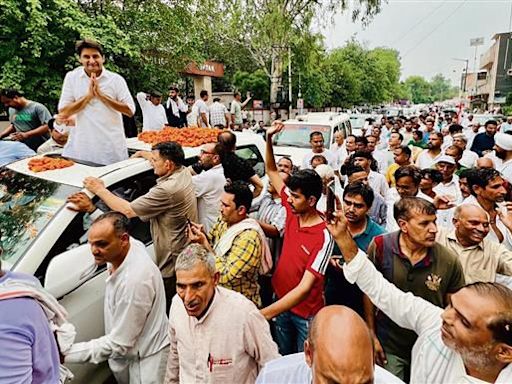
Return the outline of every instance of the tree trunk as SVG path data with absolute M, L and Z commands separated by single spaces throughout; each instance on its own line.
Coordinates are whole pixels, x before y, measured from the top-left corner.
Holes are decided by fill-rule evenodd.
M 273 104 L 277 103 L 277 96 L 279 91 L 282 87 L 283 58 L 282 50 L 278 48 L 273 48 L 272 53 L 271 83 L 270 86 L 270 103 Z

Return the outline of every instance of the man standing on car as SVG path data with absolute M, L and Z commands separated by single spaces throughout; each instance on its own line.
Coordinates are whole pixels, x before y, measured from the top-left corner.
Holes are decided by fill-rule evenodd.
M 167 333 L 167 317 L 165 312 L 165 291 L 159 271 L 147 253 L 144 244 L 130 237 L 128 233 L 129 219 L 122 214 L 117 212 L 108 212 L 97 218 L 89 231 L 88 238 L 94 260 L 97 265 L 108 263 L 109 273 L 106 283 L 104 304 L 105 326 L 105 336 L 85 342 L 74 343 L 65 353 L 65 363 L 91 362 L 97 364 L 108 359 L 110 368 L 119 384 L 159 384 L 163 382 L 169 349 L 169 341 Z
M 135 109 L 135 105 L 125 80 L 119 74 L 106 70 L 103 66 L 105 59 L 101 45 L 91 40 L 83 40 L 78 43 L 76 48 L 81 66 L 66 74 L 58 107 L 59 111 L 58 119 L 64 120 L 76 114 L 76 124 L 63 151 L 64 156 L 104 165 L 111 164 L 128 158 L 122 115 L 133 116 Z
M 111 209 L 125 214 L 128 218 L 137 217 L 144 221 L 149 221 L 156 259 L 164 280 L 167 303 L 167 311 L 175 292 L 175 282 L 174 265 L 176 258 L 187 243 L 187 220 L 197 221 L 197 203 L 191 175 L 188 169 L 184 165 L 184 152 L 179 144 L 172 142 L 165 142 L 154 145 L 152 152 L 143 151 L 135 153 L 134 157 L 142 157 L 151 162 L 156 176 L 158 176 L 157 183 L 148 193 L 130 202 L 119 197 L 108 190 L 100 179 L 88 176 L 84 181 L 84 187 L 97 196 Z M 79 210 L 93 212 L 95 208 L 85 194 L 79 193 L 69 197 L 67 200 L 78 206 Z

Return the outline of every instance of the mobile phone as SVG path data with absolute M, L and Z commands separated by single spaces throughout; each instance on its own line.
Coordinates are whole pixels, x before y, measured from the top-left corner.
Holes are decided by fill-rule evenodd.
M 327 185 L 326 189 L 326 208 L 325 215 L 328 222 L 330 222 L 334 219 L 335 205 L 335 197 L 334 184 L 334 180 Z

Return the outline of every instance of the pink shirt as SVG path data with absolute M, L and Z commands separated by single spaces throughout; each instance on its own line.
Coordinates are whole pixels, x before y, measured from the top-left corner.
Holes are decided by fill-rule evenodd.
M 221 287 L 217 287 L 213 301 L 205 315 L 199 320 L 188 315 L 181 299 L 176 295 L 173 300 L 169 316 L 169 331 L 171 343 L 165 383 L 217 383 L 221 384 L 232 383 L 254 383 L 259 372 L 266 362 L 279 357 L 277 347 L 272 339 L 268 323 L 253 303 L 241 294 Z

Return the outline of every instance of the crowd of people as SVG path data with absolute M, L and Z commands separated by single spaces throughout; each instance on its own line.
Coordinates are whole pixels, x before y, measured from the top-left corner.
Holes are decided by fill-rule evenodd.
M 166 141 L 134 155 L 150 162 L 158 180 L 148 193 L 128 202 L 105 187 L 100 178 L 86 177 L 84 187 L 101 201 L 94 203 L 83 191 L 67 197 L 72 209 L 87 213 L 92 221 L 87 237 L 96 265 L 109 264 L 104 303 L 105 336 L 76 343 L 66 330 L 65 310 L 32 277 L 0 270 L 0 382 L 55 383 L 70 373 L 60 363 L 108 362 L 117 383 L 467 383 L 512 383 L 512 291 L 506 286 L 512 273 L 512 128 L 490 119 L 483 128 L 472 122 L 471 114 L 461 121 L 448 119 L 435 110 L 414 118 L 371 120 L 360 136 L 335 134 L 336 144 L 327 149 L 321 132 L 310 133 L 311 149 L 299 165 L 287 157 L 275 158 L 272 139 L 286 127 L 278 120 L 266 129 L 265 172 L 269 183 L 264 183 L 247 162 L 236 155 L 236 131 L 241 122 L 238 114 L 243 107 L 239 93 L 230 113 L 224 108 L 205 105 L 209 94 L 203 93 L 195 111 L 197 126 L 221 125 L 232 128 L 219 134 L 217 142 L 202 146 L 198 163 L 187 167 L 182 146 Z M 135 107 L 123 78 L 103 68 L 103 50 L 87 41 L 78 51 L 82 66 L 66 75 L 56 122 L 69 126 L 71 145 L 65 145 L 63 153 L 103 164 L 126 159 L 127 153 L 116 135 L 123 135 L 121 114 L 132 115 Z M 166 122 L 174 125 L 191 115 L 174 87 L 165 108 L 158 93 L 136 95 L 143 112 L 144 129 L 161 128 Z M 156 262 L 151 259 L 142 243 L 130 236 L 130 219 L 149 221 Z M 12 94 L 15 104 L 22 110 L 26 98 Z M 42 117 L 35 125 L 45 123 L 47 116 L 36 103 Z M 103 122 L 109 120 L 113 128 L 107 130 Z

